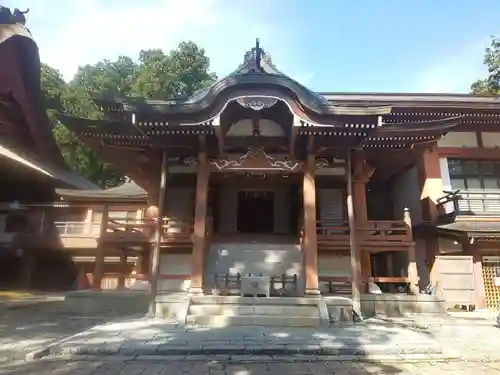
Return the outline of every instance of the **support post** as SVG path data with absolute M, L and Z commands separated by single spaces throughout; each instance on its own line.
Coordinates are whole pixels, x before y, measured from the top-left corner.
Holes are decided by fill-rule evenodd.
M 480 250 L 476 245 L 468 244 L 467 246 L 469 249 L 468 253 L 473 254 L 473 265 L 475 288 L 476 293 L 475 297 L 475 301 L 476 309 L 482 309 L 487 308 L 486 297 L 485 299 L 484 279 L 482 271 L 482 256 Z
M 413 242 L 408 248 L 408 276 L 410 283 L 410 292 L 415 295 L 419 294 L 419 281 L 417 265 L 416 260 L 416 256 L 415 245 L 413 241 L 412 227 L 411 216 L 408 208 L 404 208 L 404 221 L 407 227 L 408 232 L 408 240 Z
M 88 209 L 86 215 L 84 227 L 84 233 L 88 235 L 91 235 L 92 233 L 92 228 L 93 224 L 92 221 L 93 215 L 93 211 L 92 209 Z
M 124 249 L 120 249 L 120 258 L 119 262 L 120 262 L 119 266 L 120 272 L 118 282 L 118 289 L 122 290 L 125 289 L 126 278 L 127 270 L 127 255 L 125 250 Z
M 356 227 L 365 227 L 368 221 L 366 191 L 366 185 L 369 179 L 364 169 L 365 163 L 365 157 L 358 151 L 354 153 L 352 163 L 354 177 L 353 182 L 353 205 Z M 360 268 L 361 277 L 359 281 L 360 282 L 359 286 L 361 290 L 368 278 L 372 276 L 371 263 L 371 254 L 367 251 L 362 251 L 359 245 L 357 251 L 357 255 L 358 259 L 361 263 Z
M 313 296 L 320 294 L 319 289 L 317 265 L 318 261 L 317 248 L 316 210 L 316 197 L 315 174 L 315 155 L 309 151 L 306 167 L 303 178 L 303 193 L 304 229 L 303 252 L 303 259 L 306 283 L 305 288 L 305 294 Z
M 22 287 L 25 289 L 30 289 L 31 285 L 31 280 L 33 271 L 34 263 L 35 263 L 34 254 L 30 251 L 25 250 L 23 251 L 22 262 Z
M 154 246 L 153 248 L 151 264 L 150 287 L 150 292 L 149 315 L 153 317 L 156 315 L 156 301 L 158 286 L 158 278 L 160 262 L 160 251 L 162 231 L 163 219 L 165 212 L 167 178 L 168 172 L 168 161 L 167 152 L 164 148 L 162 151 L 161 164 L 161 173 L 158 203 L 158 208 L 155 226 Z
M 206 154 L 203 152 L 198 155 L 198 165 L 197 176 L 196 193 L 195 212 L 194 225 L 193 242 L 192 259 L 191 282 L 189 290 L 189 294 L 203 294 L 203 280 L 204 264 L 206 241 L 208 193 L 210 172 Z
M 349 148 L 347 156 L 347 208 L 349 228 L 350 255 L 351 279 L 353 310 L 361 318 L 362 316 L 361 312 L 360 291 L 359 284 L 360 286 L 360 263 L 359 263 L 357 247 L 358 247 L 356 226 L 354 210 L 353 197 L 352 167 L 351 158 L 351 151 Z
M 109 210 L 108 206 L 103 206 L 100 227 L 98 245 L 96 251 L 95 261 L 93 275 L 93 281 L 92 285 L 94 290 L 101 290 L 101 286 L 104 273 L 105 244 L 104 242 L 108 225 L 108 220 Z

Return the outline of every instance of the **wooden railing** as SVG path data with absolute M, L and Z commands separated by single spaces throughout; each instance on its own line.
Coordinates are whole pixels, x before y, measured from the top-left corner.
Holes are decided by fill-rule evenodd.
M 131 238 L 140 239 L 144 241 L 148 241 L 152 239 L 156 226 L 156 220 L 148 218 L 128 218 L 124 219 L 108 219 L 105 231 L 109 240 L 113 240 L 113 235 L 117 235 L 124 240 Z M 166 245 L 174 245 L 178 246 L 192 244 L 192 238 L 193 226 L 191 222 L 182 220 L 163 218 L 161 226 L 161 241 Z
M 322 294 L 351 294 L 352 290 L 351 281 L 351 277 L 331 276 L 319 276 L 319 283 L 327 286 L 321 289 Z M 410 278 L 405 277 L 369 277 L 361 280 L 362 285 L 361 292 L 364 293 L 368 293 L 368 289 L 369 283 L 382 284 L 390 284 L 392 288 L 397 285 L 400 286 L 399 290 L 394 289 L 394 291 L 409 293 Z
M 481 191 L 473 190 L 457 190 L 453 191 L 444 191 L 444 196 L 438 199 L 436 204 L 441 220 L 452 219 L 457 216 L 461 215 L 468 216 L 500 216 L 500 190 Z
M 54 223 L 54 225 L 60 235 L 66 237 L 98 237 L 100 229 L 100 222 L 90 222 L 92 223 L 84 222 L 58 221 Z
M 403 250 L 408 246 L 413 244 L 411 230 L 404 221 L 368 221 L 362 226 L 356 227 L 356 236 L 358 245 L 364 250 L 380 251 L 395 250 Z M 317 234 L 318 248 L 321 250 L 331 250 L 348 251 L 350 247 L 349 236 L 350 230 L 347 222 L 317 221 Z

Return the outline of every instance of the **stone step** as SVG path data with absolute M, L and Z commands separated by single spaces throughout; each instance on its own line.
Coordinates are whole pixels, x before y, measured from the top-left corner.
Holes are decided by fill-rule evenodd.
M 214 315 L 188 315 L 187 318 L 186 323 L 192 325 L 197 325 L 218 327 L 233 326 L 260 326 L 295 327 L 315 327 L 320 326 L 321 320 L 319 316 L 315 317 L 307 316 L 284 316 L 262 315 L 240 315 L 236 316 Z
M 210 305 L 214 304 L 219 305 L 234 305 L 245 306 L 249 305 L 251 306 L 262 305 L 285 306 L 317 306 L 320 301 L 320 298 L 312 297 L 254 297 L 224 296 L 206 295 L 204 296 L 192 296 L 190 299 L 190 305 Z
M 219 304 L 204 304 L 202 305 L 190 305 L 188 314 L 200 316 L 205 315 L 241 316 L 252 315 L 279 316 L 289 316 L 294 317 L 298 316 L 311 317 L 319 317 L 319 311 L 317 306 L 300 306 L 302 305 L 294 306 L 266 305 L 241 305 Z

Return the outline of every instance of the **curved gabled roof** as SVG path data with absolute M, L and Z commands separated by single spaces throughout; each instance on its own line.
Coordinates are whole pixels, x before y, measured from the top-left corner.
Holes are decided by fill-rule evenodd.
M 302 99 L 315 103 L 319 108 L 321 105 L 328 106 L 329 104 L 328 100 L 320 94 L 314 92 L 280 71 L 272 62 L 270 56 L 265 53 L 260 47 L 260 43 L 257 38 L 256 46 L 246 53 L 243 61 L 237 69 L 208 88 L 200 90 L 184 102 L 187 103 L 196 103 L 201 101 L 213 91 L 217 90 L 218 86 L 225 86 L 231 77 L 237 81 L 243 80 L 239 78 L 244 75 L 253 74 L 257 77 L 260 75 L 267 75 L 276 78 L 278 84 L 280 78 L 282 83 L 288 82 L 284 85 L 290 88 L 295 88 L 294 92 L 298 94 L 297 90 L 302 93 Z M 272 78 L 268 81 L 272 82 Z
M 0 44 L 11 38 L 15 36 L 24 37 L 33 40 L 32 36 L 30 32 L 27 27 L 21 24 L 15 23 L 17 24 L 2 24 L 0 21 Z
M 256 47 L 246 53 L 242 64 L 232 73 L 216 82 L 209 87 L 198 91 L 188 98 L 160 100 L 151 100 L 140 98 L 100 98 L 95 100 L 98 105 L 107 108 L 120 108 L 124 111 L 138 113 L 157 113 L 155 114 L 177 116 L 202 114 L 206 117 L 214 114 L 224 106 L 227 102 L 241 96 L 273 96 L 288 101 L 298 102 L 300 107 L 307 111 L 313 116 L 327 116 L 343 114 L 374 115 L 381 115 L 389 113 L 392 109 L 388 106 L 376 107 L 350 108 L 332 104 L 323 96 L 311 90 L 280 71 L 275 67 L 270 58 L 261 48 L 257 39 Z
M 126 200 L 141 201 L 147 199 L 147 192 L 133 181 L 129 181 L 119 186 L 113 188 L 105 189 L 80 190 L 64 189 L 56 189 L 56 193 L 63 198 L 70 200 L 94 200 L 105 201 Z

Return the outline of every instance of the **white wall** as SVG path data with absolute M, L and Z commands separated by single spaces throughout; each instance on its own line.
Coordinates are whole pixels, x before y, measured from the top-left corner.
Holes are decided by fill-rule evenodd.
M 444 190 L 451 190 L 451 182 L 448 163 L 448 159 L 446 158 L 440 158 L 439 161 L 440 165 L 440 169 L 443 187 Z
M 345 255 L 337 254 L 332 254 L 318 253 L 318 276 L 341 277 L 351 277 L 350 269 L 350 257 Z
M 160 274 L 177 275 L 191 275 L 192 266 L 191 263 L 191 254 L 162 254 L 160 258 Z M 162 279 L 158 281 L 158 288 L 162 291 L 187 291 L 190 286 L 190 278 L 184 279 Z
M 393 207 L 393 211 L 394 219 L 398 220 L 402 220 L 404 215 L 404 209 L 409 208 L 413 225 L 419 223 L 422 219 L 421 195 L 418 172 L 418 167 L 415 166 L 394 178 L 392 183 Z
M 440 140 L 437 142 L 438 147 L 456 147 L 473 148 L 478 147 L 477 137 L 475 132 L 450 132 Z
M 486 148 L 496 148 L 500 147 L 500 133 L 496 132 L 482 132 L 482 138 L 483 146 Z

